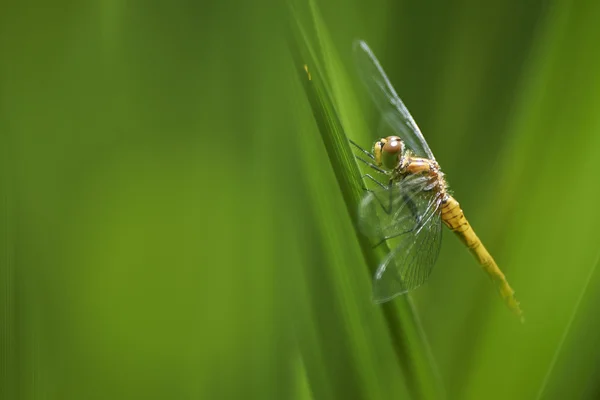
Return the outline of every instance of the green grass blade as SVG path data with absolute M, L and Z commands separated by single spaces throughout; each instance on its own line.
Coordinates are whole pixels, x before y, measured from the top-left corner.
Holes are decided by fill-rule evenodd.
M 570 319 L 566 326 L 562 337 L 559 344 L 556 349 L 553 357 L 549 365 L 548 370 L 538 392 L 537 399 L 542 399 L 555 368 L 559 356 L 563 350 L 566 341 L 572 329 L 575 320 L 584 298 L 588 292 L 589 287 L 593 277 L 600 262 L 600 253 L 592 266 L 580 295 L 576 302 Z
M 345 83 L 336 77 L 336 63 L 335 52 L 320 20 L 314 4 L 312 4 L 313 14 L 318 31 L 317 35 L 321 40 L 320 44 L 325 62 L 320 62 L 308 42 L 301 26 L 296 29 L 295 40 L 292 45 L 296 68 L 303 86 L 347 208 L 348 213 L 356 225 L 357 210 L 363 191 L 364 184 L 361 180 L 358 166 L 349 144 L 346 129 L 349 118 L 344 118 L 343 113 L 351 114 L 339 104 L 348 104 L 350 100 L 340 95 Z M 409 296 L 403 296 L 392 302 L 384 303 L 381 307 L 397 359 L 401 367 L 411 394 L 416 398 L 443 398 L 443 392 L 435 363 L 414 305 Z M 371 243 L 362 235 L 358 234 L 358 239 L 365 259 L 372 273 L 388 249 L 384 248 L 373 249 Z M 328 90 L 328 86 L 334 88 L 332 93 Z M 322 64 L 323 68 L 312 68 Z

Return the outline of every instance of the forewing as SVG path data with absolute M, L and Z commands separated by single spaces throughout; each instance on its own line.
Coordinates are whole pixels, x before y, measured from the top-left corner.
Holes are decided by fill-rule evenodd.
M 441 240 L 440 197 L 435 190 L 428 190 L 428 179 L 417 176 L 410 176 L 386 189 L 381 189 L 367 193 L 363 199 L 360 209 L 360 229 L 377 244 L 387 241 L 391 250 L 378 267 L 373 280 L 373 294 L 375 302 L 384 302 L 396 296 L 407 292 L 423 284 L 428 278 L 439 253 Z
M 415 231 L 401 237 L 377 269 L 373 282 L 373 298 L 375 302 L 384 302 L 418 287 L 425 283 L 429 277 L 439 254 L 441 239 L 441 222 L 439 212 L 429 216 L 429 220 Z
M 405 143 L 416 155 L 434 160 L 436 160 L 419 128 L 406 107 L 397 94 L 388 78 L 376 57 L 368 45 L 363 40 L 357 40 L 354 44 L 354 50 L 355 60 L 359 73 L 371 96 L 381 112 L 382 116 L 380 131 L 384 127 L 388 127 L 396 134 L 402 138 Z
M 396 182 L 392 185 L 368 191 L 364 196 L 359 207 L 359 224 L 361 231 L 375 243 L 379 243 L 389 237 L 398 235 L 413 228 L 422 217 L 426 210 L 429 200 L 433 193 L 425 191 L 429 184 L 429 180 L 426 176 L 408 175 L 403 179 Z

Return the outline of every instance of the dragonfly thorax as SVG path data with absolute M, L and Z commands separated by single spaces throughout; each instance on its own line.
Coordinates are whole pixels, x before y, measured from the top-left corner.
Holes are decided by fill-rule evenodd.
M 377 165 L 391 170 L 397 167 L 405 152 L 405 145 L 399 136 L 389 136 L 385 138 L 382 138 L 375 143 L 373 151 L 375 159 Z

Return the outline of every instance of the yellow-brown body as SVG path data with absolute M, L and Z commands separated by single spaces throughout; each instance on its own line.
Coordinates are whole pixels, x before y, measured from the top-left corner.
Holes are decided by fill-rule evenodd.
M 502 297 L 510 309 L 512 310 L 522 319 L 522 313 L 519 304 L 514 295 L 514 291 L 510 286 L 505 276 L 499 268 L 494 260 L 475 233 L 466 218 L 458 202 L 452 196 L 448 195 L 441 205 L 441 217 L 444 224 L 460 238 L 476 258 L 485 271 L 495 282 Z
M 420 190 L 427 193 L 432 200 L 427 205 L 429 210 L 433 210 L 449 228 L 456 233 L 474 255 L 487 274 L 495 281 L 501 295 L 510 309 L 522 318 L 522 313 L 513 291 L 492 257 L 483 245 L 467 221 L 458 203 L 448 192 L 444 176 L 436 160 L 423 135 L 406 107 L 396 93 L 375 55 L 364 41 L 356 41 L 355 52 L 363 80 L 381 111 L 386 113 L 386 120 L 398 134 L 380 138 L 374 144 L 372 154 L 354 143 L 370 160 L 359 159 L 374 170 L 389 177 L 388 187 L 369 175 L 365 175 L 384 189 L 402 188 L 402 182 L 407 178 L 414 178 L 413 183 L 417 182 L 423 186 L 405 190 Z M 395 217 L 398 213 L 391 213 L 392 201 L 382 210 L 389 216 Z M 413 202 L 408 207 L 412 213 L 417 208 Z M 434 233 L 439 233 L 439 220 L 435 220 L 436 225 Z M 387 267 L 388 258 L 381 266 L 384 272 Z M 376 198 L 373 193 L 369 193 L 369 202 Z M 405 254 L 401 252 L 393 252 L 390 256 Z M 387 118 L 388 113 L 394 113 L 393 118 Z M 418 283 L 422 283 L 426 276 L 422 276 Z M 419 222 L 421 216 L 414 214 Z M 384 241 L 394 236 L 385 236 Z M 423 231 L 419 228 L 414 235 Z M 426 177 L 426 180 L 416 178 Z
M 399 176 L 410 174 L 424 174 L 430 177 L 432 181 L 436 183 L 436 188 L 442 200 L 441 205 L 441 218 L 445 225 L 456 234 L 476 258 L 484 270 L 496 284 L 500 294 L 509 308 L 523 320 L 522 311 L 512 289 L 505 276 L 499 268 L 493 258 L 484 246 L 468 222 L 457 200 L 448 194 L 446 182 L 437 162 L 424 158 L 413 156 L 409 153 L 400 159 L 395 173 Z
M 435 190 L 440 201 L 440 216 L 445 225 L 457 235 L 470 250 L 484 270 L 496 284 L 500 294 L 509 308 L 523 320 L 522 311 L 512 289 L 505 276 L 499 268 L 493 258 L 481 242 L 468 222 L 458 202 L 448 193 L 446 182 L 438 164 L 435 160 L 421 157 L 414 156 L 410 150 L 406 150 L 402 139 L 396 135 L 381 139 L 375 143 L 373 157 L 377 167 L 391 168 L 390 179 L 390 184 L 396 181 L 400 181 L 410 175 L 423 175 L 429 177 L 431 185 L 429 190 Z

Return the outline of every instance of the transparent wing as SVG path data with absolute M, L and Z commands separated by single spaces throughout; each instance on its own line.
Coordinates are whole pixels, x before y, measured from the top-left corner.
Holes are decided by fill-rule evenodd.
M 439 253 L 441 241 L 440 195 L 430 188 L 428 179 L 424 177 L 410 176 L 388 188 L 367 192 L 361 203 L 359 217 L 361 230 L 377 244 L 387 240 L 390 251 L 378 267 L 374 277 L 373 294 L 375 302 L 384 302 L 409 291 L 421 285 L 428 279 Z
M 427 177 L 418 175 L 409 175 L 395 183 L 391 187 L 379 188 L 371 190 L 364 195 L 359 208 L 359 227 L 364 234 L 377 243 L 381 242 L 391 237 L 396 236 L 405 231 L 410 230 L 420 221 L 428 205 L 431 194 L 423 193 L 429 184 Z
M 416 155 L 430 159 L 435 161 L 435 158 L 419 128 L 406 107 L 397 94 L 376 57 L 367 44 L 361 40 L 354 41 L 354 52 L 355 60 L 359 73 L 371 96 L 378 107 L 382 114 L 382 125 L 386 125 L 390 127 L 394 133 L 402 138 L 405 143 Z

